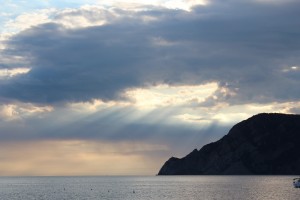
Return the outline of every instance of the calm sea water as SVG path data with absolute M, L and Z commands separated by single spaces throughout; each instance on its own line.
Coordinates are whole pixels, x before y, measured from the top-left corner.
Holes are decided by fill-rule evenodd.
M 225 200 L 241 199 L 246 200 L 295 200 L 300 199 L 300 190 L 292 187 L 292 176 L 163 176 L 151 177 L 0 177 L 0 200 L 70 200 L 74 199 L 83 200 L 139 200 L 161 200 L 165 199 L 176 200 L 194 200 L 192 199 L 216 200 L 220 199 Z

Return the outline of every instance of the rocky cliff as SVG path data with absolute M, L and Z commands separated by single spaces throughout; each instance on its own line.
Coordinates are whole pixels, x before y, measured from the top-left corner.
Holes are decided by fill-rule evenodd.
M 300 115 L 274 114 L 264 114 L 256 115 L 233 126 L 229 133 L 219 140 L 215 142 L 203 146 L 198 152 L 197 148 L 185 157 L 180 159 L 173 157 L 166 162 L 159 171 L 158 175 L 250 175 L 254 174 L 259 175 L 277 175 L 300 174 Z

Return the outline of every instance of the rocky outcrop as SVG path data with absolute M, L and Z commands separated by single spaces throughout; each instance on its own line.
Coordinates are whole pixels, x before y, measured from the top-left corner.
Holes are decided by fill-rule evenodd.
M 267 114 L 265 113 L 256 115 L 233 126 L 229 133 L 219 140 L 215 142 L 203 146 L 198 152 L 197 148 L 185 157 L 180 159 L 172 157 L 161 168 L 158 175 L 253 175 L 291 175 L 300 174 L 300 115 L 276 114 Z

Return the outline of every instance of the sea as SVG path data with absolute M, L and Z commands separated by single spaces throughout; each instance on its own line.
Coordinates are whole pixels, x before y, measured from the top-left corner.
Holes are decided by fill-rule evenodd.
M 83 176 L 79 177 L 0 177 L 0 200 L 166 200 L 164 199 L 173 200 L 238 200 L 300 200 L 300 190 L 293 187 L 292 183 L 294 176 L 94 176 L 90 176 L 86 177 Z

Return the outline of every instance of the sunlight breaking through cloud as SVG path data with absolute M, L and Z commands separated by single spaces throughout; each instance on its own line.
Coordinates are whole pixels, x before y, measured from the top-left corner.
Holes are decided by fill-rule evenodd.
M 282 72 L 295 72 L 300 71 L 300 67 L 298 66 L 291 66 L 287 67 L 284 67 L 282 70 Z
M 9 104 L 6 104 L 0 105 L 0 115 L 2 119 L 3 120 L 7 121 L 14 120 L 18 120 L 25 119 L 32 116 L 36 117 L 43 113 L 47 113 L 53 111 L 53 107 L 49 106 L 40 106 L 29 103 L 17 103 L 11 104 L 13 103 Z
M 173 86 L 164 84 L 150 87 L 148 88 L 142 88 L 130 89 L 126 91 L 124 96 L 127 97 L 134 102 L 134 105 L 142 109 L 151 109 L 159 107 L 174 106 L 181 106 L 187 103 L 192 102 L 198 102 L 196 103 L 204 102 L 205 99 L 213 94 L 218 88 L 218 83 L 208 83 L 201 85 L 187 85 Z
M 0 79 L 3 78 L 10 78 L 21 74 L 25 74 L 29 72 L 32 69 L 28 68 L 15 68 L 11 69 L 0 69 Z

